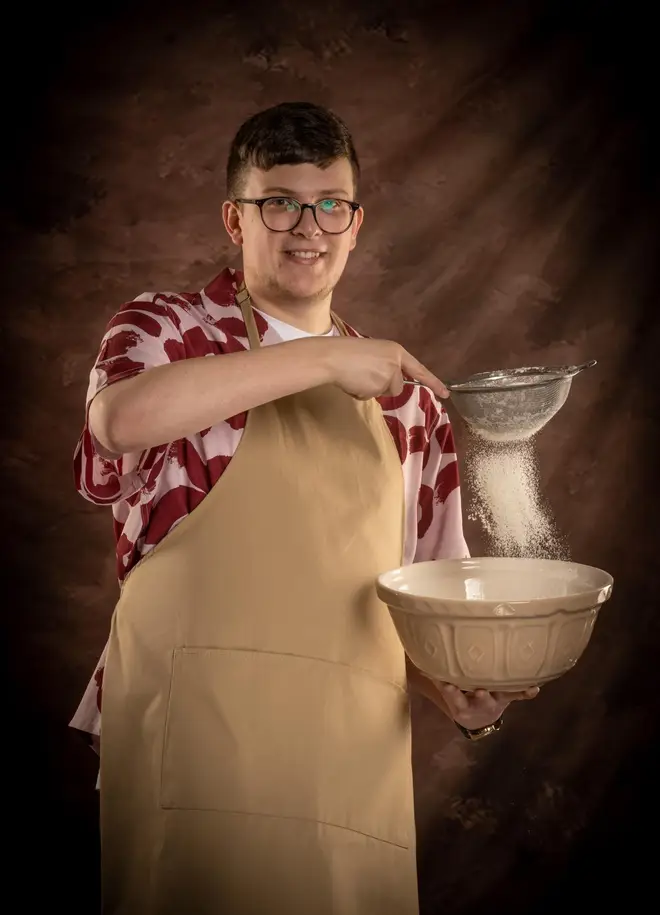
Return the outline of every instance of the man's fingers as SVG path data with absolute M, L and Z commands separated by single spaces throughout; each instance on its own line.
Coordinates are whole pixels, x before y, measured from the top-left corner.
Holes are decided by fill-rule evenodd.
M 539 694 L 540 690 L 539 687 L 535 686 L 522 691 L 512 692 L 495 692 L 494 695 L 498 702 L 508 702 L 535 698 Z
M 498 702 L 496 696 L 483 689 L 477 689 L 474 694 L 475 698 L 485 709 L 494 711 L 496 709 Z
M 454 685 L 438 682 L 438 685 L 443 695 L 448 702 L 453 712 L 462 712 L 467 710 L 469 706 L 469 701 L 459 688 L 455 687 Z
M 498 691 L 493 694 L 497 701 L 501 703 L 509 703 L 524 698 L 524 694 L 520 691 L 512 692 L 502 691 Z
M 402 369 L 408 375 L 431 389 L 436 396 L 443 398 L 449 397 L 449 392 L 443 382 L 413 356 L 404 349 L 402 360 Z

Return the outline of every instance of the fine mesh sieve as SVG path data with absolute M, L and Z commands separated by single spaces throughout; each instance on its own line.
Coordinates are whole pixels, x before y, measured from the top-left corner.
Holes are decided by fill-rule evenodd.
M 461 381 L 447 383 L 453 405 L 474 432 L 492 441 L 511 441 L 528 438 L 540 431 L 565 403 L 569 393 L 573 377 L 583 370 L 598 364 L 594 360 L 575 366 L 541 367 L 528 367 L 487 372 L 473 375 Z

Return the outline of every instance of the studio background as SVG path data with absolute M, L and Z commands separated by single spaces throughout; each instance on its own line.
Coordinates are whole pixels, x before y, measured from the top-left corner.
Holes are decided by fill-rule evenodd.
M 117 592 L 110 511 L 85 503 L 73 488 L 72 456 L 83 419 L 87 378 L 107 322 L 122 303 L 147 290 L 197 290 L 236 257 L 220 223 L 227 147 L 240 122 L 258 110 L 285 100 L 310 100 L 334 107 L 352 130 L 362 162 L 365 225 L 333 304 L 339 313 L 366 333 L 396 339 L 444 378 L 504 366 L 600 361 L 598 367 L 576 380 L 566 405 L 537 440 L 542 488 L 575 559 L 611 571 L 616 589 L 576 670 L 509 712 L 499 736 L 472 746 L 424 699 L 412 703 L 422 915 L 538 915 L 621 899 L 630 912 L 655 895 L 652 825 L 657 812 L 658 636 L 658 264 L 656 47 L 651 18 L 640 3 L 488 2 L 268 2 L 247 0 L 235 5 L 190 0 L 185 4 L 116 3 L 98 10 L 17 10 L 3 60 L 2 380 L 3 606 L 6 689 L 5 757 L 9 886 L 15 881 L 26 913 L 57 905 L 71 915 L 97 912 L 98 872 L 96 757 L 67 726 L 105 642 Z M 473 555 L 485 548 L 477 524 L 465 526 Z M 459 451 L 468 446 L 457 422 Z

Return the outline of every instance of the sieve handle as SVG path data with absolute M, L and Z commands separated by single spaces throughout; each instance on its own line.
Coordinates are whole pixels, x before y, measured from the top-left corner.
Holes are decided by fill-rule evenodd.
M 590 360 L 590 361 L 574 366 L 570 367 L 570 370 L 566 372 L 572 376 L 573 376 L 586 369 L 593 367 L 597 364 L 597 360 Z
M 543 368 L 534 369 L 535 373 L 544 371 L 551 372 L 560 372 L 568 376 L 572 377 L 586 369 L 593 367 L 597 365 L 597 360 L 594 359 L 577 365 Z M 424 384 L 416 380 L 404 380 L 404 384 L 416 385 L 417 387 Z M 444 383 L 449 386 L 457 383 L 453 381 L 448 381 Z
M 550 367 L 545 371 L 552 372 L 554 371 L 563 373 L 567 377 L 573 377 L 584 370 L 593 367 L 597 365 L 597 360 L 591 360 L 581 364 L 572 366 L 563 366 L 555 368 Z M 423 383 L 416 380 L 404 380 L 404 384 L 419 386 L 423 385 Z M 449 387 L 457 382 L 449 381 L 444 383 Z M 535 369 L 535 371 L 543 371 L 543 369 Z

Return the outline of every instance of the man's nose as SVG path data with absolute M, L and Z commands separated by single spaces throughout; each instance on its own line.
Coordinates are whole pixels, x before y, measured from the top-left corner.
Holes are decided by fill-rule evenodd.
M 302 218 L 298 225 L 293 231 L 295 234 L 299 234 L 306 238 L 318 237 L 322 232 L 315 220 L 313 211 L 309 208 L 305 208 L 302 213 Z

